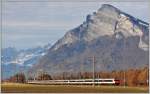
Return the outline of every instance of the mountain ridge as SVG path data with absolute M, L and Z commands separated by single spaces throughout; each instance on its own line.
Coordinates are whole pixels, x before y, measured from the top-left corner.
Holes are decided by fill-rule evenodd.
M 96 56 L 101 57 L 96 61 L 98 62 L 97 66 L 96 71 L 104 70 L 108 71 L 125 69 L 132 68 L 137 68 L 146 66 L 148 63 L 148 46 L 149 40 L 148 38 L 149 30 L 148 28 L 149 24 L 132 16 L 128 15 L 130 14 L 125 13 L 111 5 L 105 4 L 96 12 L 95 12 L 91 15 L 87 15 L 86 20 L 85 22 L 84 22 L 79 26 L 71 30 L 70 30 L 49 49 L 47 54 L 41 58 L 39 62 L 35 64 L 31 70 L 29 71 L 31 72 L 35 72 L 39 70 L 37 69 L 41 69 L 50 73 L 50 74 L 54 74 L 60 72 L 66 71 L 70 72 L 74 72 L 81 71 L 81 66 L 84 66 L 84 71 L 91 71 L 91 62 L 87 60 L 89 56 Z
M 7 78 L 13 75 L 18 72 L 25 72 L 36 63 L 39 59 L 41 57 L 46 54 L 46 51 L 52 46 L 49 44 L 46 45 L 42 47 L 39 47 L 24 49 L 19 50 L 14 47 L 3 48 L 2 51 L 2 58 L 1 56 L 2 61 L 1 66 L 2 64 L 2 79 Z
M 82 31 L 86 30 L 88 28 L 85 28 L 89 26 L 88 25 L 90 22 L 92 18 L 92 16 L 91 15 L 87 15 L 86 22 L 88 23 L 83 22 L 83 24 L 82 24 L 78 27 L 67 32 L 63 38 L 65 38 L 65 37 L 69 39 L 65 39 L 68 40 L 69 44 L 70 43 L 74 41 L 77 41 L 79 38 L 81 40 L 80 36 L 81 38 L 82 35 Z M 149 24 L 132 16 L 126 13 L 125 13 L 114 7 L 111 5 L 105 4 L 103 5 L 102 6 L 98 11 L 99 11 L 103 9 L 108 9 L 106 8 L 111 7 L 111 9 L 115 9 L 113 10 L 117 11 L 117 16 L 121 15 L 127 17 L 125 16 L 129 16 L 131 21 L 134 22 L 135 26 L 136 25 L 142 22 L 143 23 L 142 26 L 144 29 L 148 29 L 143 31 L 149 31 L 148 28 L 148 26 Z M 64 39 L 60 39 L 56 44 L 60 43 L 59 42 L 63 40 Z M 114 32 L 117 26 L 116 24 L 114 28 L 114 30 L 113 28 Z M 68 42 L 66 41 L 63 43 L 62 44 L 62 45 Z M 97 12 L 97 13 L 98 14 L 100 12 Z M 93 13 L 94 14 L 96 15 L 96 13 Z M 111 13 L 113 12 L 111 11 L 110 11 Z M 113 34 L 115 33 L 113 32 L 112 32 Z M 149 32 L 144 32 L 147 33 Z M 74 35 L 76 36 L 71 36 Z M 115 24 L 117 23 L 113 23 Z

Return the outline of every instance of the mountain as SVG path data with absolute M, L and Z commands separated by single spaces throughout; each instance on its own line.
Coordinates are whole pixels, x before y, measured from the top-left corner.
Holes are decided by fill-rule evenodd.
M 97 71 L 104 70 L 102 71 L 122 70 L 132 68 L 140 68 L 148 65 L 149 59 L 148 60 L 149 53 L 148 55 L 149 31 L 149 24 L 124 12 L 113 6 L 108 4 L 103 4 L 100 9 L 92 14 L 87 15 L 86 20 L 85 22 L 84 22 L 79 26 L 69 31 L 51 47 L 45 55 L 40 58 L 39 62 L 34 65 L 33 66 L 30 70 L 30 72 L 35 73 L 39 70 L 42 70 L 55 75 L 55 73 L 68 72 L 90 71 L 92 71 L 92 63 L 89 59 L 89 57 L 96 56 L 96 61 L 95 70 Z
M 2 49 L 2 65 L 1 63 L 2 67 L 2 78 L 7 78 L 13 75 L 18 72 L 23 71 L 21 72 L 25 72 L 35 64 L 39 59 L 41 57 L 46 54 L 47 50 L 52 46 L 49 44 L 48 44 L 43 47 L 30 48 L 28 49 L 22 50 L 18 50 L 12 47 L 10 47 Z
M 2 55 L 3 53 L 2 58 L 3 63 L 4 62 L 8 62 L 16 58 L 18 53 L 16 49 L 12 47 L 7 47 L 9 48 L 2 49 Z

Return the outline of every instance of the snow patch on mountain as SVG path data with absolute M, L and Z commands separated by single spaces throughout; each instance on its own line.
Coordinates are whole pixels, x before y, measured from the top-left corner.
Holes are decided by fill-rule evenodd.
M 3 73 L 2 77 L 4 78 L 8 77 L 12 75 L 17 71 L 20 72 L 18 71 L 23 70 L 25 71 L 30 68 L 35 64 L 37 63 L 40 57 L 44 56 L 47 52 L 48 48 L 49 50 L 51 46 L 49 43 L 48 45 L 46 45 L 42 47 L 31 48 L 24 50 L 16 50 L 15 48 L 11 47 L 6 48 L 2 49 L 2 54 L 1 59 L 2 57 L 2 63 L 1 63 L 3 67 L 2 70 L 2 75 Z M 13 68 L 13 72 L 12 70 Z

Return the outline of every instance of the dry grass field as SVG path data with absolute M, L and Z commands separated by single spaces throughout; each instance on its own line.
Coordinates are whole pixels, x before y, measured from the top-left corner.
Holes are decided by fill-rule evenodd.
M 4 92 L 7 93 L 148 93 L 149 91 L 148 92 L 148 87 L 124 87 L 126 88 L 119 86 L 98 86 L 92 87 L 94 86 L 80 85 L 41 85 L 29 84 L 25 84 L 9 83 L 4 83 L 2 84 L 1 85 L 1 92 L 4 93 Z

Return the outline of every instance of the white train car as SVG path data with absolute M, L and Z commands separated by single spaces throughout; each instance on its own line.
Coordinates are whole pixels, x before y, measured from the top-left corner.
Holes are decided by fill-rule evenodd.
M 32 84 L 44 84 L 59 85 L 68 85 L 66 84 L 71 85 L 90 85 L 95 84 L 99 85 L 97 84 L 110 85 L 119 85 L 120 83 L 120 81 L 113 78 L 109 79 L 93 79 L 95 80 L 91 79 L 81 79 L 67 80 L 33 80 L 27 81 L 27 83 Z

